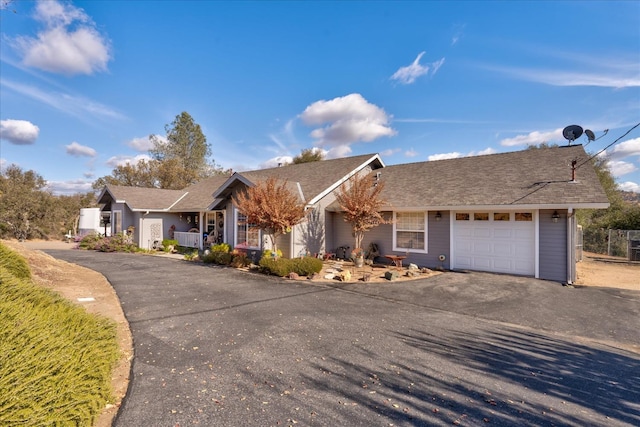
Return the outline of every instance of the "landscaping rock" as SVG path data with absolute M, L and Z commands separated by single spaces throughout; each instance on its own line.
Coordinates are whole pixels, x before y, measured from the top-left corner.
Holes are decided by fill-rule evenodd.
M 412 263 L 410 263 L 408 267 L 409 270 L 416 270 L 416 271 L 418 270 L 418 266 L 416 264 Z
M 338 277 L 339 277 L 341 281 L 350 281 L 351 279 L 351 273 L 349 270 L 345 270 L 340 273 Z
M 292 279 L 296 280 L 299 279 L 299 275 L 298 274 L 294 272 L 290 272 L 288 276 L 290 278 L 288 279 Z
M 325 274 L 324 279 L 327 280 L 333 280 L 335 278 L 335 274 L 333 273 L 327 273 L 329 274 Z
M 398 271 L 392 270 L 393 271 L 389 271 L 385 272 L 385 278 L 390 281 L 393 281 L 398 279 L 399 278 L 399 274 Z

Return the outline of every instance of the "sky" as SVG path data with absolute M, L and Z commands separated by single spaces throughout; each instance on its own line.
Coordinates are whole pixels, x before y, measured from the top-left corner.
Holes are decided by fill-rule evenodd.
M 0 10 L 0 168 L 14 164 L 43 176 L 54 195 L 87 192 L 97 178 L 111 174 L 115 166 L 148 158 L 149 135 L 166 136 L 165 126 L 186 110 L 201 127 L 213 152 L 211 160 L 223 168 L 241 171 L 275 166 L 310 148 L 321 150 L 327 159 L 378 152 L 386 165 L 523 150 L 530 144 L 583 144 L 590 154 L 606 155 L 620 189 L 640 192 L 640 127 L 632 128 L 640 122 L 640 1 L 497 2 L 273 1 L 248 2 L 203 1 L 13 1 Z M 595 141 L 583 135 L 570 142 L 562 134 L 569 124 L 592 130 Z

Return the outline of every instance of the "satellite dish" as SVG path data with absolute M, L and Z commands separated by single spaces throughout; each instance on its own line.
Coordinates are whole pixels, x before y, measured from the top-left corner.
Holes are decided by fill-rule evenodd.
M 583 133 L 583 128 L 577 125 L 569 125 L 563 129 L 563 135 L 569 142 L 570 143 L 580 137 Z
M 595 141 L 596 138 L 594 132 L 589 129 L 585 129 L 587 130 L 584 130 L 584 133 L 587 137 L 589 142 L 594 141 Z

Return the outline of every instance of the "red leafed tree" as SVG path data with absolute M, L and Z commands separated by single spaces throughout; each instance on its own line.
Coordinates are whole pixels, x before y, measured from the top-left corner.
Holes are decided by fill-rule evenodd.
M 350 180 L 342 184 L 336 194 L 336 198 L 343 212 L 345 222 L 351 223 L 355 241 L 354 252 L 359 251 L 362 253 L 362 243 L 365 232 L 381 224 L 389 223 L 389 221 L 385 220 L 381 213 L 382 208 L 387 204 L 381 197 L 381 193 L 384 187 L 384 183 L 380 181 L 376 181 L 374 185 L 366 174 L 361 176 L 355 176 Z
M 287 181 L 279 181 L 275 178 L 269 178 L 265 181 L 261 182 L 238 193 L 233 200 L 239 211 L 247 217 L 247 222 L 263 231 L 270 239 L 273 252 L 277 253 L 276 239 L 281 235 L 290 231 L 292 227 L 301 222 L 305 216 L 305 206 L 298 194 L 291 190 Z

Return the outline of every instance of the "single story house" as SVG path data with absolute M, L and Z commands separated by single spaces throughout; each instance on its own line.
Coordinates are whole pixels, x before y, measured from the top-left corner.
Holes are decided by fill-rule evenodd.
M 233 194 L 272 176 L 286 181 L 305 204 L 309 213 L 307 220 L 279 239 L 278 246 L 288 257 L 329 252 L 353 245 L 354 240 L 350 224 L 345 222 L 334 194 L 341 184 L 358 174 L 367 175 L 373 185 L 385 184 L 381 196 L 388 203 L 383 213 L 389 222 L 366 232 L 363 244 L 365 249 L 372 243 L 376 244 L 381 255 L 398 256 L 422 266 L 459 270 L 476 270 L 529 276 L 567 283 L 575 281 L 576 210 L 608 208 L 609 203 L 589 158 L 581 145 L 573 145 L 452 159 L 385 166 L 379 155 L 372 154 L 244 172 L 210 178 L 180 191 L 107 186 L 98 197 L 103 210 L 111 212 L 113 234 L 134 225 L 133 239 L 142 247 L 150 247 L 152 242 L 173 233 L 191 246 L 203 248 L 205 232 L 210 240 L 226 242 L 235 247 L 243 247 L 258 253 L 268 245 L 259 231 L 251 228 L 232 202 Z

